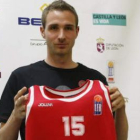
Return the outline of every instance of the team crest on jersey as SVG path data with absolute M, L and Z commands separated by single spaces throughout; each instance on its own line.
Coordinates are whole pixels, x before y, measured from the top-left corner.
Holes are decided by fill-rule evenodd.
M 103 101 L 103 100 L 101 96 L 100 95 L 96 95 L 95 97 L 94 95 L 94 115 L 102 115 L 102 107 L 103 103 L 102 105 Z

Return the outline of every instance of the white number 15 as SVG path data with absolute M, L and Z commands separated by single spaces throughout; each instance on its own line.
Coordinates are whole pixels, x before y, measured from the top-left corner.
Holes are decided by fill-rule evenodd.
M 64 116 L 63 118 L 62 116 L 62 120 L 64 123 L 64 130 L 65 136 L 70 136 L 70 133 L 71 131 L 74 136 L 80 136 L 84 135 L 85 131 L 85 127 L 84 124 L 81 123 L 84 122 L 84 116 L 74 116 L 68 117 L 70 116 Z M 70 123 L 71 121 L 71 125 L 70 127 Z M 70 130 L 71 129 L 73 130 Z

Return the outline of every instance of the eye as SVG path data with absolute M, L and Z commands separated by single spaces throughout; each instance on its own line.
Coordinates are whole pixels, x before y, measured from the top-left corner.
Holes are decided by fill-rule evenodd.
M 73 30 L 73 26 L 66 26 L 65 29 L 68 30 Z
M 51 30 L 57 30 L 58 28 L 58 26 L 57 25 L 53 25 L 48 28 Z

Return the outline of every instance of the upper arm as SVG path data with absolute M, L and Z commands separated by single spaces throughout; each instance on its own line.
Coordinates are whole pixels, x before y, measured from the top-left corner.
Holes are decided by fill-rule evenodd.
M 15 85 L 14 85 L 16 82 L 16 78 L 14 74 L 11 74 L 8 81 L 7 82 L 3 91 L 3 92 L 1 96 L 0 103 L 0 122 L 2 126 L 6 123 L 11 114 L 14 107 L 14 97 L 16 93 L 17 93 L 15 89 Z

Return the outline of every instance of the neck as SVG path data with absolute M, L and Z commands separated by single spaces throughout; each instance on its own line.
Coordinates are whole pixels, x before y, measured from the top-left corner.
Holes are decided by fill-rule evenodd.
M 78 66 L 78 64 L 73 61 L 71 57 L 60 56 L 56 56 L 52 57 L 52 55 L 50 58 L 49 54 L 45 60 L 46 63 L 54 67 L 58 68 L 69 69 L 74 68 Z

